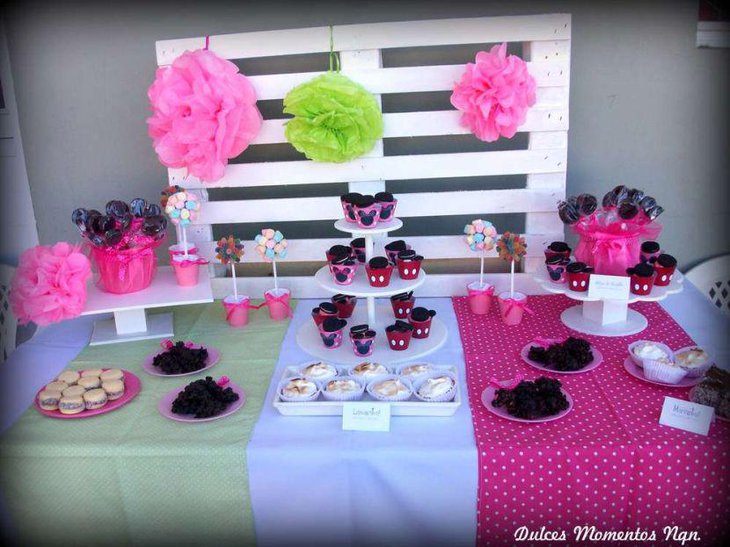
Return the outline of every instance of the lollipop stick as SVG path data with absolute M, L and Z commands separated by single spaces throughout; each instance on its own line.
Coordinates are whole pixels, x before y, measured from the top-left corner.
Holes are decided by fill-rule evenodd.
M 184 251 L 184 255 L 187 260 L 188 254 L 188 247 L 185 227 L 182 227 L 181 232 L 182 230 L 182 235 Z
M 510 287 L 510 298 L 514 299 L 514 260 L 510 261 L 511 266 Z
M 480 289 L 484 286 L 483 280 L 484 264 L 484 257 L 482 254 L 480 257 L 480 281 L 479 285 Z
M 273 272 L 275 289 L 278 295 L 278 286 L 277 275 L 276 260 L 272 259 Z
M 237 286 L 236 277 L 235 266 L 235 262 L 231 261 L 232 276 L 233 284 L 234 298 L 237 303 L 238 300 Z

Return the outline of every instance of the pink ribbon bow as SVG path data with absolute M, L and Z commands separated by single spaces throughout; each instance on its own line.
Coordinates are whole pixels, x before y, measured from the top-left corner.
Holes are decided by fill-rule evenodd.
M 473 297 L 484 294 L 491 296 L 493 296 L 495 291 L 495 287 L 494 285 L 490 285 L 485 291 L 481 291 L 481 290 L 478 291 L 474 289 L 469 289 L 469 297 Z M 472 292 L 479 293 L 477 294 L 472 294 Z
M 517 386 L 524 378 L 524 374 L 518 374 L 515 378 L 506 380 L 499 380 L 495 377 L 491 377 L 489 380 L 489 384 L 493 385 L 499 388 L 507 389 L 511 389 Z
M 240 302 L 224 302 L 224 306 L 226 310 L 226 319 L 230 320 L 235 309 L 239 307 L 244 307 L 254 309 L 259 309 L 260 306 L 251 305 L 249 299 L 246 299 Z
M 209 263 L 209 261 L 201 257 L 200 257 L 195 260 L 191 260 L 175 261 L 179 264 L 178 265 L 184 268 L 189 267 L 193 265 L 204 265 Z
M 553 344 L 557 343 L 561 343 L 565 340 L 561 339 L 536 337 L 533 341 L 534 343 L 543 347 L 547 347 Z
M 223 387 L 229 383 L 230 381 L 230 379 L 226 376 L 222 376 L 222 377 L 218 379 L 216 383 L 217 383 L 218 386 Z
M 508 298 L 503 301 L 506 307 L 505 312 L 506 314 L 510 314 L 514 307 L 521 308 L 525 311 L 529 313 L 534 315 L 534 311 L 530 309 L 527 305 L 527 299 L 519 300 L 512 298 Z
M 286 300 L 284 299 L 290 295 L 284 294 L 277 297 L 271 296 L 267 297 L 268 300 L 257 306 L 250 306 L 254 309 L 259 309 L 265 306 L 270 306 L 275 303 L 279 303 L 287 307 L 287 317 L 292 318 L 292 313 L 291 308 Z

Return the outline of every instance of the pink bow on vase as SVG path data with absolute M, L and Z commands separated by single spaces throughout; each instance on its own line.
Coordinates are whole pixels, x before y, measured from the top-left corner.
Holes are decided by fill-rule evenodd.
M 527 300 L 525 299 L 518 300 L 513 298 L 508 298 L 503 300 L 503 303 L 505 307 L 505 314 L 509 315 L 513 310 L 515 308 L 521 308 L 530 314 L 534 315 L 534 311 L 530 309 L 527 305 Z
M 270 306 L 273 304 L 281 304 L 287 308 L 287 317 L 292 318 L 292 313 L 291 308 L 286 300 L 289 296 L 288 294 L 284 294 L 280 296 L 267 296 L 267 300 L 260 304 L 256 306 L 250 306 L 254 309 L 259 309 L 266 306 Z
M 209 263 L 209 261 L 201 257 L 198 257 L 198 258 L 194 260 L 190 260 L 186 259 L 187 260 L 178 261 L 178 265 L 184 268 L 189 267 L 195 265 L 205 265 Z

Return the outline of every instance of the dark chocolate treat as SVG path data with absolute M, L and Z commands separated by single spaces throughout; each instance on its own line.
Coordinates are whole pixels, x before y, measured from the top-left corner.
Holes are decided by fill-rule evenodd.
M 587 266 L 583 268 L 583 273 L 594 273 L 594 268 L 589 266 Z
M 587 266 L 585 263 L 581 262 L 572 262 L 566 267 L 566 271 L 570 273 L 578 273 L 582 272 L 586 270 Z
M 172 404 L 171 411 L 176 414 L 193 415 L 195 419 L 208 418 L 220 414 L 228 408 L 230 404 L 238 400 L 240 396 L 234 392 L 231 387 L 223 387 L 218 385 L 210 375 L 204 379 L 196 380 L 187 385 L 177 396 Z
M 654 241 L 644 241 L 641 246 L 641 251 L 648 254 L 656 253 L 660 250 L 660 246 L 658 242 Z
M 415 260 L 417 256 L 416 251 L 414 250 L 403 250 L 398 253 L 397 257 L 401 260 Z
M 571 250 L 567 243 L 559 241 L 553 241 L 548 247 L 548 249 L 554 252 L 559 253 L 569 252 Z
M 348 256 L 352 255 L 352 250 L 349 246 L 341 245 L 334 245 L 328 250 L 328 254 L 332 255 L 333 257 Z
M 362 194 L 356 192 L 353 192 L 342 195 L 340 199 L 345 202 L 353 204 L 356 200 L 358 200 L 363 197 Z
M 356 332 L 357 333 L 351 333 L 353 339 L 358 340 L 367 339 L 372 338 L 376 336 L 376 332 L 374 330 L 368 329 L 368 330 Z
M 579 338 L 569 337 L 564 342 L 552 344 L 547 348 L 539 346 L 531 346 L 528 352 L 528 358 L 532 360 L 559 371 L 575 371 L 584 368 L 588 363 L 592 362 L 594 357 L 588 341 Z
M 339 293 L 335 295 L 331 299 L 333 303 L 339 303 L 343 304 L 349 302 L 356 297 Z
M 638 205 L 640 204 L 646 193 L 639 189 L 633 188 L 627 192 L 626 199 L 631 202 Z
M 350 334 L 353 335 L 366 332 L 370 330 L 368 325 L 366 324 L 359 324 L 361 325 L 357 325 L 350 328 Z
M 377 202 L 387 202 L 389 203 L 394 201 L 394 198 L 392 193 L 388 192 L 377 192 L 374 197 Z
M 647 263 L 638 263 L 633 269 L 633 275 L 641 277 L 650 277 L 654 275 L 654 268 L 651 264 Z
M 403 240 L 396 240 L 386 245 L 385 248 L 388 251 L 398 251 L 398 252 L 406 250 L 406 242 Z
M 325 332 L 335 332 L 345 327 L 348 321 L 334 317 L 326 317 L 322 323 L 322 327 Z
M 634 218 L 639 212 L 639 207 L 635 203 L 625 200 L 619 203 L 618 209 L 618 213 L 621 218 L 625 220 L 629 220 Z
M 372 206 L 375 202 L 375 200 L 373 196 L 369 195 L 364 195 L 352 204 L 358 207 L 364 208 Z
M 558 206 L 558 210 L 559 216 L 562 222 L 566 224 L 571 225 L 577 223 L 580 218 L 580 215 L 575 205 L 573 205 L 567 202 L 561 202 Z
M 656 263 L 663 267 L 667 267 L 667 268 L 676 266 L 677 262 L 676 258 L 671 255 L 667 254 L 660 254 L 657 258 Z
M 152 364 L 166 374 L 183 374 L 197 371 L 205 367 L 208 356 L 208 350 L 204 347 L 198 347 L 188 348 L 183 341 L 179 341 L 165 351 L 154 356 Z
M 391 301 L 410 301 L 413 295 L 413 291 L 409 291 L 411 292 L 407 292 L 401 293 L 391 296 Z
M 562 264 L 563 260 L 567 260 L 567 257 L 566 257 L 559 255 L 555 255 L 545 260 L 545 263 L 551 265 L 557 265 Z
M 386 331 L 389 332 L 397 331 L 398 332 L 407 332 L 411 331 L 415 328 L 408 323 L 397 319 L 395 323 L 386 327 Z
M 492 404 L 496 407 L 503 407 L 510 415 L 525 419 L 535 419 L 554 415 L 569 408 L 569 404 L 561 389 L 561 384 L 558 380 L 545 377 L 541 377 L 533 381 L 522 381 L 513 389 L 497 389 Z
M 364 238 L 356 238 L 351 241 L 351 246 L 355 248 L 364 248 L 365 246 L 365 242 Z
M 414 321 L 427 321 L 431 317 L 436 315 L 436 310 L 429 310 L 424 307 L 414 307 L 411 313 L 411 319 Z
M 319 306 L 320 310 L 326 313 L 332 314 L 336 314 L 338 310 L 336 306 L 333 303 L 329 302 L 321 302 Z
M 664 210 L 661 206 L 657 205 L 655 206 L 645 210 L 644 212 L 648 219 L 653 221 L 654 220 L 660 215 L 662 214 Z
M 656 199 L 650 196 L 644 196 L 640 202 L 639 204 L 641 208 L 645 211 L 657 205 Z
M 374 257 L 370 259 L 369 264 L 370 267 L 376 269 L 382 268 L 386 268 L 389 264 L 387 258 L 379 256 L 378 257 Z
M 582 215 L 588 216 L 592 214 L 597 208 L 598 204 L 597 200 L 594 195 L 589 194 L 585 193 L 578 196 L 576 204 L 579 211 Z

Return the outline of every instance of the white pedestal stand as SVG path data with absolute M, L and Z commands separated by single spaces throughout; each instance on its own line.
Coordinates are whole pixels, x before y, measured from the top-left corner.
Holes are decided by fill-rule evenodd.
M 213 302 L 213 298 L 208 267 L 201 267 L 199 271 L 199 281 L 196 286 L 184 287 L 178 285 L 172 267 L 159 267 L 150 286 L 143 290 L 128 294 L 115 294 L 104 292 L 97 287 L 95 281 L 89 283 L 86 306 L 81 315 L 93 315 L 112 312 L 115 316 L 111 319 L 99 320 L 95 322 L 90 345 L 98 345 L 131 341 L 169 337 L 173 337 L 173 313 L 147 315 L 146 309 L 170 306 Z
M 387 344 L 384 328 L 396 321 L 389 300 L 383 306 L 376 306 L 376 298 L 384 298 L 413 290 L 422 285 L 426 279 L 426 271 L 422 268 L 416 280 L 402 280 L 395 271 L 388 286 L 383 288 L 372 287 L 369 283 L 363 266 L 361 265 L 351 285 L 336 285 L 327 265 L 320 269 L 315 275 L 315 280 L 325 289 L 333 294 L 340 293 L 366 299 L 367 305 L 365 312 L 360 305 L 356 307 L 352 318 L 347 320 L 349 325 L 367 323 L 371 328 L 379 331 L 376 339 L 374 353 L 370 357 L 355 356 L 346 331 L 341 347 L 334 349 L 326 348 L 322 343 L 318 330 L 313 321 L 306 321 L 297 334 L 297 342 L 304 351 L 318 358 L 345 364 L 356 364 L 366 359 L 386 363 L 394 363 L 403 362 L 422 357 L 440 348 L 445 342 L 448 334 L 445 326 L 436 316 L 432 320 L 431 331 L 427 339 L 412 338 L 408 349 L 401 351 L 390 350 Z M 379 224 L 374 229 L 363 229 L 340 218 L 335 224 L 336 229 L 365 239 L 366 261 L 373 257 L 374 249 L 373 236 L 385 234 L 402 227 L 403 223 L 398 219 Z
M 627 308 L 630 303 L 646 301 L 659 301 L 671 294 L 682 292 L 683 275 L 676 270 L 670 285 L 663 287 L 654 287 L 650 295 L 644 296 L 638 296 L 631 293 L 629 299 L 624 301 L 589 298 L 587 292 L 578 292 L 570 290 L 567 284 L 558 284 L 551 281 L 545 271 L 535 277 L 536 281 L 548 292 L 556 294 L 564 294 L 570 298 L 583 302 L 579 305 L 566 309 L 561 315 L 561 319 L 566 326 L 578 332 L 593 335 L 613 337 L 618 336 L 627 336 L 643 331 L 648 325 L 647 319 L 637 311 Z

